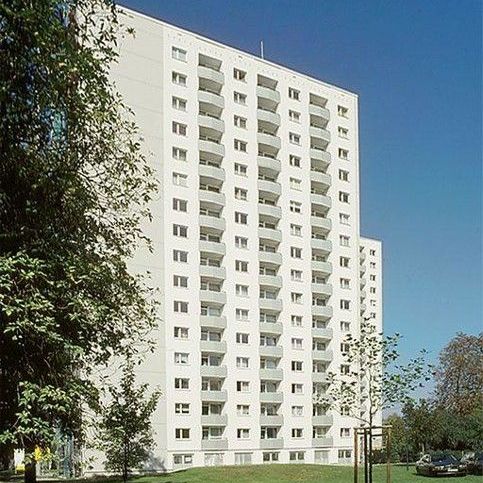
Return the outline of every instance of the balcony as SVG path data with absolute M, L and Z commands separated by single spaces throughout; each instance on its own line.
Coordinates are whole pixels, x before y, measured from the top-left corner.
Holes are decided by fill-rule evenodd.
M 275 312 L 281 312 L 283 307 L 282 301 L 281 299 L 277 299 L 259 298 L 259 308 L 263 310 L 267 310 Z
M 282 211 L 280 207 L 278 206 L 274 206 L 269 204 L 259 203 L 258 206 L 258 211 L 260 215 L 264 215 L 278 220 L 280 219 L 282 215 Z
M 360 312 L 362 313 L 366 311 L 367 310 L 367 306 L 366 305 L 362 303 L 361 305 L 360 303 Z
M 280 230 L 261 227 L 259 227 L 258 230 L 258 235 L 260 239 L 275 241 L 279 243 L 282 241 L 282 234 Z
M 312 315 L 321 317 L 322 318 L 326 320 L 331 318 L 333 315 L 333 310 L 332 306 L 323 306 L 313 305 L 312 308 Z
M 312 182 L 319 183 L 326 187 L 330 187 L 332 182 L 331 180 L 331 176 L 329 174 L 321 172 L 315 170 L 311 170 L 310 174 L 310 178 Z
M 204 426 L 226 426 L 228 422 L 228 418 L 226 414 L 213 414 L 211 415 L 202 415 L 201 418 L 201 424 Z
M 280 276 L 264 275 L 259 275 L 259 285 L 281 288 L 282 286 L 282 279 Z
M 224 267 L 218 267 L 207 265 L 200 265 L 200 276 L 206 277 L 212 279 L 218 279 L 222 280 L 226 279 L 226 268 Z
M 226 248 L 225 244 L 221 242 L 216 242 L 203 240 L 199 240 L 199 250 L 202 252 L 211 253 L 223 256 L 226 254 Z M 214 268 L 218 268 L 216 267 L 211 267 Z
M 199 151 L 222 159 L 225 155 L 225 148 L 223 144 L 219 144 L 216 142 L 209 140 L 199 139 L 198 142 Z
M 316 416 L 312 416 L 312 424 L 315 426 L 331 426 L 333 423 L 333 416 L 331 415 L 320 415 Z M 320 438 L 316 438 L 314 439 L 318 439 Z
M 331 156 L 330 153 L 324 150 L 320 149 L 311 148 L 310 151 L 310 155 L 311 159 L 313 159 L 317 161 L 319 161 L 326 165 L 330 164 L 331 160 Z
M 199 164 L 198 169 L 199 176 L 202 177 L 211 178 L 220 182 L 217 184 L 222 184 L 225 180 L 225 171 L 223 168 L 207 165 Z
M 330 112 L 327 108 L 323 107 L 313 104 L 309 104 L 309 114 L 319 117 L 320 117 L 327 121 L 330 120 Z
M 313 438 L 312 441 L 312 446 L 316 448 L 320 448 L 331 447 L 333 446 L 333 438 L 331 437 L 325 437 L 321 438 Z
M 266 156 L 259 155 L 258 157 L 257 155 L 257 163 L 259 168 L 263 168 L 268 170 L 272 172 L 276 175 L 281 171 L 281 162 L 277 159 Z
M 365 277 L 361 277 L 360 280 L 360 286 L 361 288 L 365 286 L 367 282 L 367 279 Z
M 274 403 L 278 404 L 283 402 L 283 393 L 281 392 L 261 392 L 260 395 L 260 402 L 263 403 Z
M 261 357 L 268 357 L 281 358 L 283 355 L 283 348 L 280 346 L 260 346 L 259 351 Z
M 206 66 L 198 65 L 198 77 L 212 83 L 222 86 L 224 83 L 224 74 L 219 71 Z
M 312 328 L 312 337 L 321 338 L 329 340 L 333 338 L 333 330 L 330 328 Z
M 361 265 L 360 268 L 360 274 L 364 274 L 366 271 L 366 267 L 365 265 Z
M 268 100 L 269 101 L 274 104 L 278 104 L 280 101 L 280 93 L 277 91 L 273 89 L 267 88 L 269 87 L 259 86 L 258 84 L 256 91 L 257 97 Z
M 219 316 L 201 315 L 200 318 L 200 326 L 210 328 L 221 329 L 225 329 L 227 326 L 227 321 L 225 316 Z
M 332 265 L 330 262 L 324 261 L 316 261 L 312 260 L 311 265 L 312 270 L 315 271 L 321 272 L 325 274 L 330 275 L 332 272 Z
M 310 136 L 321 139 L 324 143 L 329 143 L 331 139 L 331 136 L 329 131 L 323 128 L 314 126 L 310 126 L 309 133 L 310 131 Z
M 223 120 L 212 116 L 207 115 L 203 115 L 199 114 L 198 117 L 198 125 L 208 130 L 213 131 L 218 134 L 223 134 L 225 130 L 225 125 Z
M 202 401 L 211 402 L 225 402 L 227 399 L 227 391 L 225 390 L 218 391 L 206 390 L 202 390 L 201 393 L 201 399 Z
M 224 232 L 226 228 L 226 222 L 224 218 L 220 218 L 204 215 L 199 215 L 199 225 L 205 227 L 210 228 L 216 231 L 220 232 Z
M 278 335 L 282 334 L 283 330 L 283 326 L 282 324 L 278 322 L 274 323 L 264 322 L 260 322 L 259 326 L 260 332 L 265 333 Z
M 281 148 L 281 141 L 279 137 L 271 134 L 259 132 L 257 134 L 257 142 L 262 145 L 267 146 L 277 151 Z
M 283 438 L 272 438 L 270 439 L 260 439 L 260 446 L 259 444 L 260 449 L 281 449 L 283 448 L 284 442 Z
M 200 300 L 203 302 L 209 302 L 213 304 L 220 305 L 225 305 L 227 300 L 226 293 L 223 291 L 218 292 L 216 291 L 204 290 L 200 290 Z
M 360 297 L 365 299 L 367 296 L 367 294 L 365 290 L 361 290 L 360 293 Z
M 324 372 L 313 372 L 312 375 L 312 381 L 318 383 L 327 383 L 328 381 L 328 377 L 326 373 Z
M 257 113 L 257 119 L 264 122 L 272 125 L 276 127 L 280 126 L 281 118 L 280 120 L 280 115 L 274 112 L 267 110 L 258 108 Z
M 225 437 L 220 439 L 204 440 L 201 441 L 201 449 L 204 450 L 224 450 L 228 449 L 228 441 Z
M 321 294 L 325 295 L 329 297 L 332 295 L 333 291 L 332 286 L 331 284 L 323 283 L 312 283 L 311 285 L 311 289 L 313 293 Z
M 282 256 L 280 253 L 276 252 L 259 251 L 259 261 L 262 262 L 280 266 L 282 263 Z
M 312 215 L 311 218 L 311 225 L 315 227 L 319 228 L 323 231 L 328 232 L 332 229 L 332 224 L 331 219 L 324 217 L 316 216 Z
M 263 415 L 263 413 L 260 417 L 260 425 L 263 426 L 281 426 L 284 424 L 284 420 L 283 415 Z M 267 440 L 262 440 L 265 441 Z
M 363 250 L 362 252 L 361 250 L 360 255 L 359 257 L 361 262 L 364 262 L 366 259 L 366 254 Z
M 218 207 L 221 207 L 225 206 L 225 194 L 217 192 L 199 188 L 199 199 L 201 202 L 205 202 Z
M 266 180 L 258 180 L 258 190 L 264 192 L 268 193 L 275 196 L 275 197 L 279 197 L 281 194 L 281 187 L 280 183 Z
M 330 240 L 317 238 L 312 238 L 311 241 L 311 248 L 314 249 L 319 250 L 323 252 L 329 254 L 332 250 L 332 244 Z
M 200 372 L 202 377 L 206 377 L 225 378 L 227 377 L 227 368 L 225 365 L 215 366 L 210 366 L 202 365 L 201 368 Z
M 198 90 L 198 102 L 210 105 L 214 107 L 216 111 L 222 110 L 225 107 L 224 98 L 215 92 L 211 92 L 207 90 Z
M 323 207 L 327 209 L 330 209 L 332 205 L 330 197 L 322 194 L 311 193 L 310 198 L 312 203 Z
M 321 361 L 330 362 L 333 360 L 333 355 L 332 351 L 328 350 L 312 350 L 312 359 L 315 360 Z
M 260 373 L 260 379 L 274 381 L 272 380 L 281 381 L 283 378 L 283 370 L 281 369 L 274 369 L 260 368 L 259 375 Z
M 200 349 L 202 352 L 206 352 L 215 353 L 225 354 L 227 350 L 227 345 L 225 341 L 217 341 L 201 340 L 200 343 Z

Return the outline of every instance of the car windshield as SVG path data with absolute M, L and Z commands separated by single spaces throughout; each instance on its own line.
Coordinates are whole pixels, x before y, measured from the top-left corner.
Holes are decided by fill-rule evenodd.
M 433 463 L 446 462 L 453 463 L 458 462 L 457 458 L 450 454 L 442 453 L 436 453 L 431 455 L 431 460 Z

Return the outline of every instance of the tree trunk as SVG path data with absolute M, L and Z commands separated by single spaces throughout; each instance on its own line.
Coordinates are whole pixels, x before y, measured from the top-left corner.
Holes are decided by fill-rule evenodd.
M 25 466 L 24 479 L 24 483 L 37 483 L 37 477 L 35 455 L 35 444 L 29 443 L 24 447 L 25 457 Z

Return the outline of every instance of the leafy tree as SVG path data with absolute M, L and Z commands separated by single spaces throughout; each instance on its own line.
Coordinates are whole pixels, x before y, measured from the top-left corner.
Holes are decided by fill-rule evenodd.
M 382 422 L 386 425 L 391 425 L 391 461 L 393 462 L 406 461 L 406 457 L 409 441 L 407 430 L 403 417 L 398 414 L 391 414 Z
M 123 373 L 119 386 L 113 385 L 108 388 L 110 403 L 104 408 L 100 428 L 100 447 L 105 453 L 107 460 L 106 469 L 121 473 L 124 481 L 128 479 L 129 473 L 133 468 L 140 469 L 148 457 L 154 443 L 151 426 L 150 418 L 155 409 L 161 393 L 156 389 L 149 397 L 146 395 L 149 384 L 136 385 L 136 379 L 133 361 L 129 359 L 123 367 Z
M 48 448 L 58 431 L 80 435 L 83 420 L 82 407 L 97 407 L 98 390 L 91 380 L 92 368 L 107 363 L 111 355 L 140 350 L 134 341 L 145 337 L 155 323 L 155 308 L 146 279 L 129 272 L 127 262 L 140 242 L 147 242 L 141 231 L 141 222 L 149 219 L 148 205 L 156 189 L 152 171 L 140 150 L 140 141 L 131 115 L 109 82 L 109 65 L 116 61 L 116 39 L 122 32 L 112 0 L 40 0 L 33 2 L 11 0 L 0 4 L 0 392 L 0 446 L 25 448 L 27 457 L 33 455 L 35 447 Z M 35 481 L 35 467 L 29 459 L 25 480 Z
M 458 333 L 441 352 L 435 376 L 436 382 L 436 402 L 458 414 L 468 414 L 483 406 L 483 394 L 481 389 L 483 385 L 483 333 L 476 335 L 470 335 L 462 333 Z
M 424 453 L 430 449 L 439 449 L 440 433 L 441 435 L 440 427 L 442 420 L 438 418 L 430 401 L 425 399 L 417 401 L 407 401 L 402 408 L 402 412 L 408 433 L 408 440 L 411 445 L 412 452 L 416 455 Z
M 347 350 L 343 355 L 345 365 L 349 366 L 349 372 L 330 373 L 327 392 L 315 394 L 315 399 L 342 414 L 351 416 L 359 421 L 364 426 L 372 428 L 376 417 L 382 410 L 387 409 L 410 399 L 411 395 L 415 389 L 422 386 L 425 381 L 429 380 L 431 371 L 430 367 L 425 365 L 425 352 L 421 351 L 419 355 L 405 364 L 400 364 L 398 346 L 400 338 L 398 334 L 391 336 L 383 336 L 377 329 L 370 319 L 364 319 L 361 325 L 359 338 L 349 334 L 345 340 Z M 369 473 L 372 478 L 370 449 L 369 447 Z M 372 444 L 372 437 L 369 437 L 369 444 Z

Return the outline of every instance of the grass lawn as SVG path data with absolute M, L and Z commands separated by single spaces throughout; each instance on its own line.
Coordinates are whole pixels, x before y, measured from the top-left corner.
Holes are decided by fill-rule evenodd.
M 132 483 L 230 483 L 283 483 L 294 482 L 317 483 L 353 483 L 352 467 L 313 465 L 281 465 L 227 466 L 223 467 L 195 468 L 164 476 L 149 476 L 131 479 Z M 483 483 L 483 478 L 473 475 L 462 478 L 441 478 L 434 479 L 416 475 L 414 467 L 410 467 L 408 472 L 404 466 L 392 466 L 392 483 L 411 483 L 415 482 L 428 483 L 432 481 L 449 481 L 469 483 Z M 385 467 L 375 467 L 374 483 L 386 483 Z M 359 482 L 363 483 L 363 474 Z

